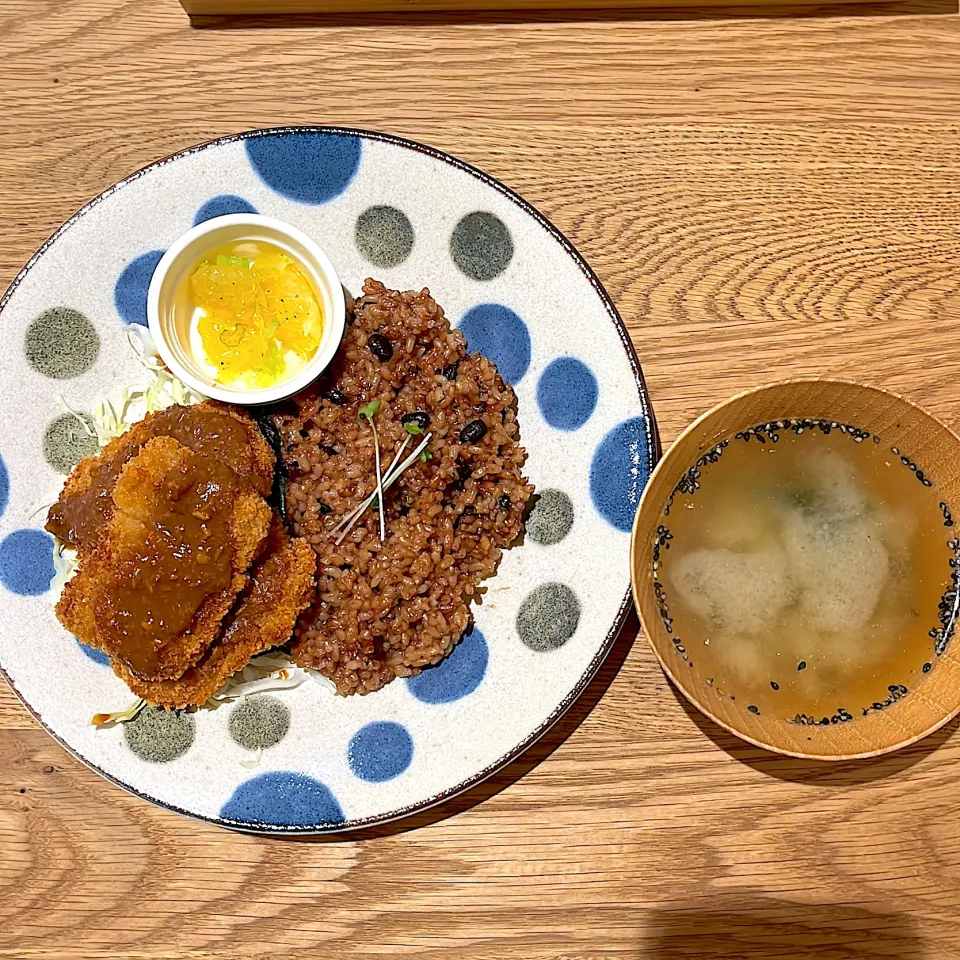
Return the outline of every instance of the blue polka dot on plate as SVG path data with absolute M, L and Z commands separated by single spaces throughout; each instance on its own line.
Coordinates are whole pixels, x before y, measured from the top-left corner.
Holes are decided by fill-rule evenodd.
M 635 417 L 619 424 L 604 437 L 594 454 L 590 474 L 590 489 L 593 502 L 600 515 L 619 531 L 628 532 L 631 528 L 636 510 L 650 473 L 650 454 L 645 417 Z
M 77 642 L 80 649 L 85 656 L 95 663 L 101 666 L 109 666 L 110 660 L 108 654 L 91 646 L 81 642 L 78 640 Z
M 484 303 L 471 308 L 460 321 L 459 328 L 465 337 L 470 351 L 478 351 L 494 362 L 504 380 L 512 384 L 517 383 L 527 371 L 531 357 L 531 341 L 527 326 L 520 316 L 506 306 L 494 303 Z
M 267 185 L 285 197 L 304 204 L 322 204 L 340 195 L 349 186 L 359 167 L 361 155 L 361 141 L 357 136 L 337 134 L 322 135 L 293 133 L 289 134 L 274 134 L 246 139 L 245 144 L 248 157 L 255 171 Z
M 164 252 L 163 250 L 152 250 L 137 257 L 125 267 L 117 281 L 114 290 L 114 299 L 117 312 L 125 323 L 135 323 L 147 326 L 147 291 L 154 272 Z
M 474 625 L 448 656 L 438 664 L 427 668 L 420 674 L 406 681 L 411 693 L 420 701 L 431 704 L 443 704 L 459 700 L 477 689 L 484 677 L 488 661 L 488 646 L 482 632 Z
M 327 786 L 314 778 L 294 772 L 268 772 L 255 777 L 238 786 L 231 797 L 221 808 L 220 815 L 231 820 L 252 824 L 307 827 L 343 823 L 345 818 L 340 805 Z
M 598 397 L 598 386 L 596 378 L 588 366 L 574 357 L 565 356 L 552 361 L 544 371 L 538 383 L 537 400 L 542 415 L 548 424 L 558 429 L 569 431 L 576 430 L 585 424 L 595 410 Z
M 214 197 L 204 203 L 197 212 L 194 219 L 194 226 L 214 218 L 231 214 L 245 213 L 254 214 L 258 213 L 257 209 L 245 199 L 237 195 L 223 194 Z
M 7 506 L 9 498 L 9 474 L 2 456 L 0 456 L 0 516 L 1 518 Z
M 0 582 L 11 592 L 22 595 L 35 596 L 47 592 L 54 575 L 53 555 L 54 541 L 50 535 L 40 530 L 22 529 L 9 534 L 0 544 Z
M 386 721 L 377 721 L 366 725 L 354 734 L 348 748 L 348 761 L 352 771 L 360 779 L 371 782 L 383 782 L 394 778 L 404 772 L 410 765 L 414 747 L 412 737 L 404 726 L 398 723 Z

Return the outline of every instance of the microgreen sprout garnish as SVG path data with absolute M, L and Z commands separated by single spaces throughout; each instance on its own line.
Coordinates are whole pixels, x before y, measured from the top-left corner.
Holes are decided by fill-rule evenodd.
M 382 490 L 386 491 L 424 451 L 432 434 L 427 434 L 421 442 L 407 458 L 397 465 L 411 437 L 406 438 L 387 471 L 382 483 Z M 378 495 L 379 491 L 375 490 L 360 504 L 342 519 L 332 532 L 342 531 L 336 542 L 341 544 L 352 528 Z M 381 523 L 383 519 L 383 510 L 380 514 Z
M 107 728 L 133 720 L 147 704 L 147 700 L 140 698 L 127 709 L 106 713 L 98 713 L 93 716 L 91 720 L 91 724 L 99 728 Z
M 345 525 L 349 524 L 349 526 L 342 536 L 337 540 L 338 545 L 342 541 L 353 524 L 362 514 L 373 501 L 379 491 L 375 489 L 368 497 L 342 518 L 340 522 L 333 528 L 332 533 L 336 533 L 342 529 Z M 389 477 L 399 461 L 410 439 L 409 435 L 404 441 L 387 470 L 385 474 Z
M 419 460 L 424 463 L 425 463 L 433 457 L 432 453 L 427 450 L 423 450 L 419 456 Z
M 417 436 L 422 434 L 422 429 L 416 422 L 412 422 L 412 421 L 404 424 L 404 428 L 407 432 L 413 436 Z
M 383 487 L 380 461 L 379 438 L 374 417 L 380 408 L 381 404 L 379 400 L 375 399 L 359 409 L 360 418 L 366 418 L 370 423 L 373 433 L 375 449 L 375 469 L 377 485 L 377 499 L 378 505 L 383 504 Z M 384 511 L 378 508 L 381 544 L 385 539 L 386 533 Z

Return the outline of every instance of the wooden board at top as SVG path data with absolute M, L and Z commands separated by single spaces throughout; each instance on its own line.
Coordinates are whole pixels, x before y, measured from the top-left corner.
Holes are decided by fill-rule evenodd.
M 714 6 L 730 6 L 730 0 L 179 0 L 190 17 L 233 16 L 269 16 L 346 13 L 472 11 L 517 10 L 624 9 L 654 9 Z M 797 7 L 797 0 L 735 0 L 738 7 L 777 7 L 786 4 Z M 870 3 L 878 0 L 844 0 L 845 3 Z M 816 0 L 799 0 L 800 4 L 816 5 Z

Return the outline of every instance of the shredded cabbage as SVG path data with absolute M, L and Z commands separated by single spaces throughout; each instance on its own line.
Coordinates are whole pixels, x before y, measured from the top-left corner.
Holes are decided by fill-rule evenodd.
M 330 679 L 317 670 L 312 668 L 303 668 L 308 677 L 328 692 L 336 695 L 337 691 L 336 684 Z
M 297 688 L 308 678 L 306 671 L 293 665 L 286 656 L 276 652 L 267 652 L 251 659 L 247 664 L 226 681 L 224 685 L 210 699 L 210 705 L 236 700 L 242 700 L 254 694 Z
M 123 710 L 106 713 L 98 713 L 93 716 L 91 720 L 91 724 L 99 728 L 108 728 L 120 723 L 128 722 L 136 717 L 139 713 L 148 704 L 145 699 L 140 698 L 129 707 Z
M 170 373 L 158 358 L 152 338 L 148 330 L 138 326 L 127 326 L 126 333 L 128 342 L 137 359 L 150 375 L 145 385 L 139 388 L 125 387 L 115 399 L 101 397 L 94 400 L 90 414 L 84 414 L 74 409 L 60 396 L 60 404 L 65 411 L 75 416 L 88 435 L 95 435 L 101 448 L 122 434 L 146 415 L 166 408 L 174 404 L 189 405 L 201 402 L 203 398 Z
M 77 568 L 77 555 L 76 550 L 67 547 L 56 539 L 53 560 L 55 574 L 51 582 L 50 588 L 55 598 L 54 602 L 58 600 L 66 583 L 75 575 Z

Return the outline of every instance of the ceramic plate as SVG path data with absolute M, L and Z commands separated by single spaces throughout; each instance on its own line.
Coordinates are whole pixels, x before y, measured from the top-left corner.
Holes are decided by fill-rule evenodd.
M 656 456 L 656 434 L 639 364 L 617 312 L 593 272 L 557 230 L 515 194 L 474 168 L 427 147 L 383 135 L 336 128 L 284 128 L 224 138 L 162 160 L 111 188 L 70 219 L 35 255 L 0 302 L 0 666 L 14 689 L 53 736 L 99 773 L 153 803 L 239 830 L 285 833 L 327 832 L 380 823 L 435 804 L 482 780 L 530 745 L 573 703 L 606 656 L 629 609 L 629 534 L 633 513 Z M 136 721 L 109 729 L 91 727 L 91 714 L 125 708 L 133 698 L 99 653 L 83 647 L 60 627 L 52 610 L 53 542 L 41 527 L 66 473 L 91 445 L 63 404 L 80 412 L 146 377 L 129 346 L 126 325 L 146 323 L 146 286 L 166 246 L 194 224 L 215 215 L 253 210 L 291 222 L 320 242 L 351 292 L 369 275 L 400 289 L 428 287 L 474 349 L 489 355 L 516 390 L 528 474 L 539 494 L 523 546 L 507 551 L 470 631 L 444 663 L 366 697 L 340 698 L 317 682 L 194 713 L 144 711 Z

